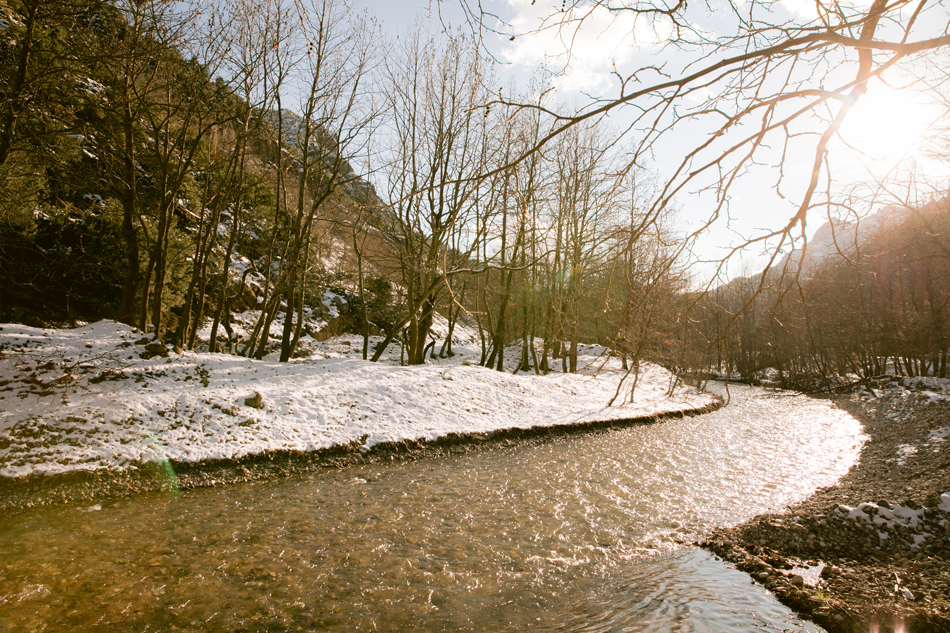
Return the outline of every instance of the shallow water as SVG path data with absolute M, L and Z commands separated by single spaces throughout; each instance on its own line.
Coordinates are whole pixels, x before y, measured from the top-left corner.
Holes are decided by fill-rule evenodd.
M 818 631 L 816 626 L 801 622 L 747 577 L 701 551 L 678 542 L 801 499 L 817 487 L 833 483 L 855 460 L 860 444 L 860 424 L 823 401 L 735 386 L 731 405 L 713 414 L 599 434 L 565 437 L 543 445 L 324 472 L 309 477 L 116 500 L 99 506 L 40 509 L 0 519 L 0 631 L 305 631 L 416 630 L 439 631 Z

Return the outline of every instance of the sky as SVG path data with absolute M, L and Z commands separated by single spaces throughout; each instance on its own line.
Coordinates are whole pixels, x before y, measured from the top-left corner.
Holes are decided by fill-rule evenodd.
M 485 45 L 503 65 L 498 73 L 504 85 L 510 77 L 516 84 L 525 85 L 541 65 L 561 73 L 552 81 L 561 103 L 583 105 L 591 103 L 592 97 L 616 95 L 617 81 L 612 70 L 626 71 L 648 64 L 677 64 L 676 54 L 657 47 L 667 33 L 625 16 L 616 19 L 596 10 L 586 17 L 583 29 L 569 34 L 553 31 L 530 33 L 544 15 L 561 4 L 552 0 L 482 0 L 486 11 L 495 12 L 509 23 L 500 27 L 506 36 L 487 36 Z M 922 149 L 930 126 L 943 109 L 925 104 L 905 77 L 894 71 L 884 77 L 889 85 L 875 80 L 847 118 L 839 139 L 833 141 L 830 154 L 839 191 L 857 197 L 868 192 L 848 188 L 851 183 L 871 181 L 911 164 L 919 178 L 947 189 L 948 163 L 930 159 Z M 748 237 L 783 226 L 794 214 L 810 176 L 814 153 L 815 138 L 793 138 L 781 174 L 776 166 L 784 147 L 765 148 L 762 164 L 750 168 L 731 190 L 729 213 L 699 240 L 696 251 L 698 259 L 717 260 Z M 409 0 L 398 3 L 357 0 L 356 5 L 374 15 L 390 38 L 410 28 L 417 18 L 459 25 L 465 22 L 458 0 Z M 684 155 L 709 133 L 710 128 L 690 121 L 655 150 L 651 167 L 662 178 L 672 172 Z M 678 212 L 677 228 L 685 233 L 701 226 L 717 203 L 712 195 L 686 190 L 675 199 Z M 768 250 L 760 247 L 744 250 L 728 271 L 729 276 L 746 275 L 766 264 Z M 702 5 L 690 18 L 710 33 L 722 27 L 722 13 L 709 13 Z M 781 3 L 791 17 L 811 14 L 815 5 L 808 0 L 794 0 Z M 810 237 L 826 221 L 824 216 L 811 214 L 806 233 Z M 610 123 L 616 128 L 625 128 L 629 120 L 629 110 L 611 116 Z M 865 211 L 882 206 L 860 201 L 857 206 Z M 569 43 L 570 57 L 564 55 Z

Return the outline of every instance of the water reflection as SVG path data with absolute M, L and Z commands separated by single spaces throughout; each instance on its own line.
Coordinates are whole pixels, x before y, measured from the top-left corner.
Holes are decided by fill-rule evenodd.
M 732 405 L 711 415 L 602 434 L 563 438 L 545 445 L 493 451 L 452 458 L 359 467 L 297 479 L 185 492 L 178 498 L 155 495 L 100 504 L 102 509 L 71 507 L 25 513 L 0 521 L 0 622 L 12 631 L 113 630 L 261 631 L 360 630 L 500 631 L 541 630 L 603 631 L 810 630 L 746 578 L 699 551 L 677 545 L 681 539 L 797 500 L 842 475 L 855 459 L 860 442 L 858 423 L 823 402 L 734 387 Z

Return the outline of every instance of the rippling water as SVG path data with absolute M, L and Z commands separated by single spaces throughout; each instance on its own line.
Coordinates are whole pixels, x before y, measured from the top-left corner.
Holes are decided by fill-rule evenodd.
M 853 464 L 863 440 L 858 422 L 820 400 L 733 386 L 731 405 L 713 414 L 601 434 L 566 437 L 544 445 L 319 473 L 311 477 L 184 492 L 180 497 L 148 495 L 85 507 L 42 509 L 0 519 L 0 631 L 310 631 L 314 630 L 541 631 L 818 631 L 816 626 L 801 622 L 745 576 L 699 550 L 677 544 L 682 539 L 802 499 L 818 486 L 831 484 Z

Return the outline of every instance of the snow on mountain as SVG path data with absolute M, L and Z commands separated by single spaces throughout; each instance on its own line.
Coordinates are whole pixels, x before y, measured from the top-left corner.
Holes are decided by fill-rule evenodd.
M 906 211 L 898 207 L 885 207 L 858 221 L 826 221 L 808 242 L 805 249 L 795 249 L 786 255 L 774 266 L 774 270 L 795 273 L 801 267 L 802 272 L 807 272 L 830 257 L 853 257 L 858 250 L 873 235 L 885 230 L 887 226 L 901 218 Z

